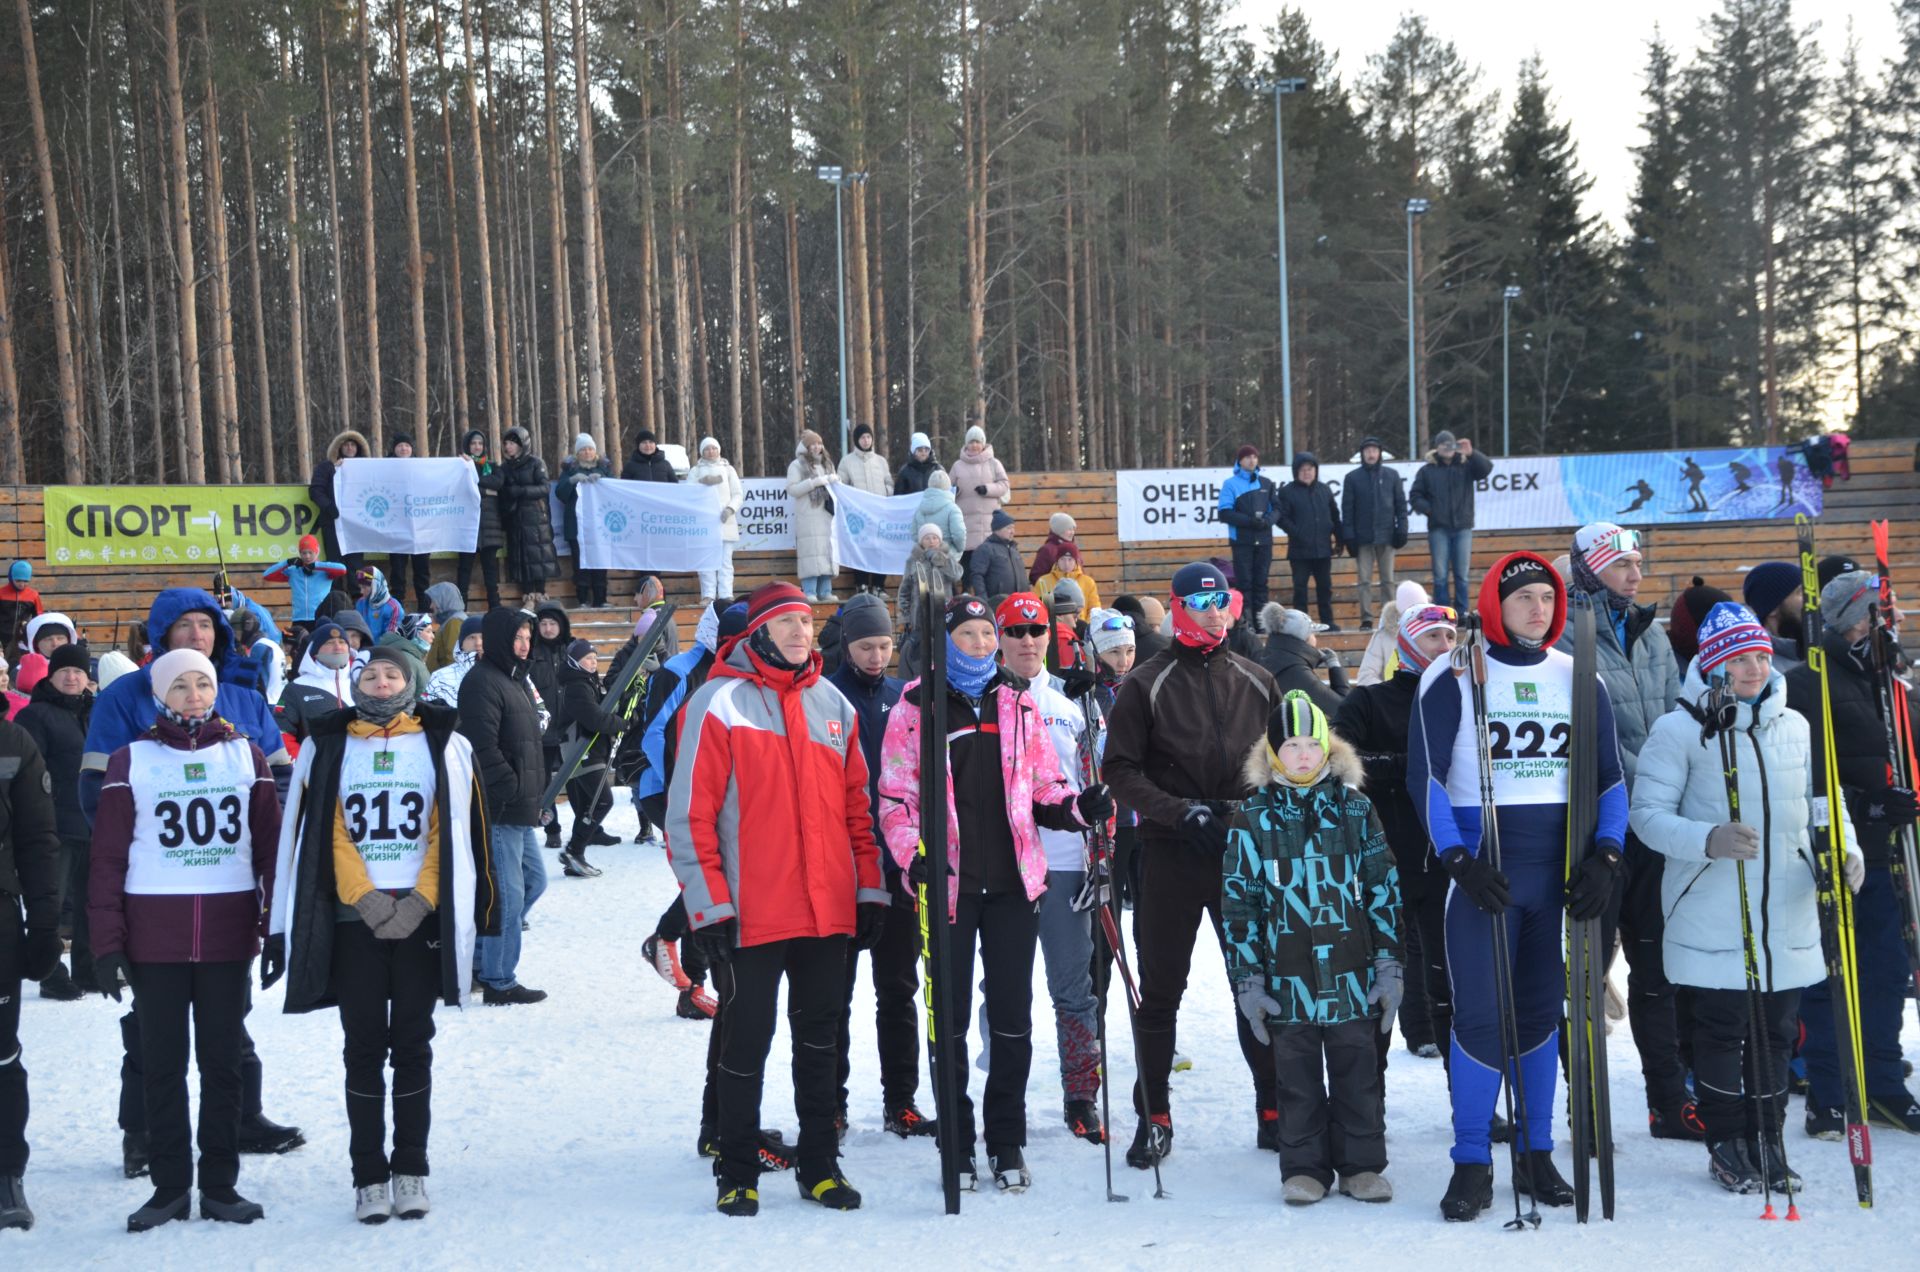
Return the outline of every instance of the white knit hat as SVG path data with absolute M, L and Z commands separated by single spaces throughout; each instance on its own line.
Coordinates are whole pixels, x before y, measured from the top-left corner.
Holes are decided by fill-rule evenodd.
M 720 444 L 716 438 L 710 436 L 701 438 L 695 456 L 704 458 L 706 450 L 711 447 L 718 451 L 720 450 Z
M 916 432 L 911 435 L 909 451 L 916 451 L 922 449 L 932 450 L 932 445 L 928 435 L 923 432 Z
M 590 434 L 582 432 L 574 438 L 573 452 L 576 456 L 580 451 L 589 448 L 599 449 Z
M 965 443 L 970 444 L 977 442 L 984 444 L 987 439 L 983 428 L 977 425 L 968 428 L 965 435 Z
M 1049 529 L 1052 534 L 1064 538 L 1074 533 L 1076 529 L 1076 523 L 1070 515 L 1063 511 L 1052 514 L 1049 520 Z

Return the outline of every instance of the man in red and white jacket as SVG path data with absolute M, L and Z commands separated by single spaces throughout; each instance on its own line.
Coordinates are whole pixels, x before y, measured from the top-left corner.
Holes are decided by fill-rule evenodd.
M 717 1074 L 718 1210 L 734 1216 L 758 1211 L 760 1105 L 764 1066 L 774 1031 L 781 978 L 786 977 L 794 1056 L 795 1102 L 801 1125 L 796 1172 L 802 1196 L 832 1209 L 857 1209 L 861 1197 L 837 1170 L 837 1025 L 843 1011 L 848 940 L 868 949 L 882 930 L 887 910 L 854 708 L 821 674 L 821 661 L 813 646 L 813 611 L 798 586 L 777 581 L 750 595 L 746 631 L 722 649 L 708 679 L 686 708 L 666 818 L 671 863 L 683 890 L 694 941 L 714 967 L 723 1033 Z

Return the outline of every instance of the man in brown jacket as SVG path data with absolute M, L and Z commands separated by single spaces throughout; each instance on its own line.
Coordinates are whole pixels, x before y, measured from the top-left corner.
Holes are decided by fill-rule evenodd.
M 1171 579 L 1172 641 L 1168 648 L 1139 666 L 1123 683 L 1110 716 L 1104 775 L 1118 801 L 1139 812 L 1142 865 L 1136 916 L 1141 1002 L 1136 1021 L 1143 1069 L 1134 1100 L 1142 1119 L 1126 1159 L 1141 1170 L 1169 1154 L 1173 1145 L 1167 1085 L 1174 1058 L 1176 1017 L 1190 969 L 1194 939 L 1204 913 L 1221 939 L 1222 867 L 1230 818 L 1237 804 L 1251 792 L 1242 775 L 1245 755 L 1263 733 L 1281 694 L 1267 670 L 1225 648 L 1232 617 L 1230 592 L 1222 572 L 1207 563 L 1184 565 Z M 1242 1018 L 1236 1018 L 1239 1040 L 1255 1085 L 1259 1146 L 1278 1152 L 1277 1107 L 1271 1061 Z

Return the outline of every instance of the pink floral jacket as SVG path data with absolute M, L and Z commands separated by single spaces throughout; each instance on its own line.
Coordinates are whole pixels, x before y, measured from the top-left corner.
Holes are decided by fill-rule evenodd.
M 1046 888 L 1047 861 L 1032 810 L 1035 804 L 1071 806 L 1075 793 L 1064 777 L 1037 705 L 1030 695 L 999 682 L 994 688 L 1003 781 L 1017 864 L 1029 900 L 1037 899 Z M 904 871 L 918 853 L 921 836 L 920 793 L 920 711 L 907 697 L 921 681 L 911 681 L 889 714 L 883 743 L 879 783 L 880 825 L 888 851 Z M 948 867 L 957 876 L 961 849 L 951 770 L 948 775 Z M 953 918 L 958 894 L 949 894 L 949 919 Z

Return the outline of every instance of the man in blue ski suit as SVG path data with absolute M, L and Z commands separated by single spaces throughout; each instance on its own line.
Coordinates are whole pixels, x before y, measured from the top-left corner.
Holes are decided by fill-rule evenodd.
M 1455 997 L 1451 1065 L 1455 1173 L 1441 1208 L 1447 1220 L 1470 1220 L 1492 1204 L 1490 1124 L 1500 1093 L 1503 1060 L 1492 940 L 1494 915 L 1505 914 L 1516 1030 L 1518 1075 L 1526 1098 L 1513 1134 L 1523 1153 L 1517 1186 L 1541 1204 L 1570 1205 L 1574 1195 L 1550 1158 L 1558 1073 L 1558 1033 L 1564 1006 L 1562 910 L 1581 920 L 1599 915 L 1617 891 L 1627 822 L 1627 795 L 1605 681 L 1596 684 L 1599 800 L 1595 841 L 1569 884 L 1566 878 L 1573 661 L 1551 647 L 1566 624 L 1566 586 L 1542 557 L 1519 551 L 1496 562 L 1482 584 L 1478 607 L 1488 644 L 1486 675 L 1487 736 L 1501 857 L 1497 870 L 1483 850 L 1478 748 L 1469 681 L 1449 660 L 1436 660 L 1423 676 L 1409 737 L 1408 786 L 1441 864 L 1452 880 L 1445 916 L 1447 956 Z

